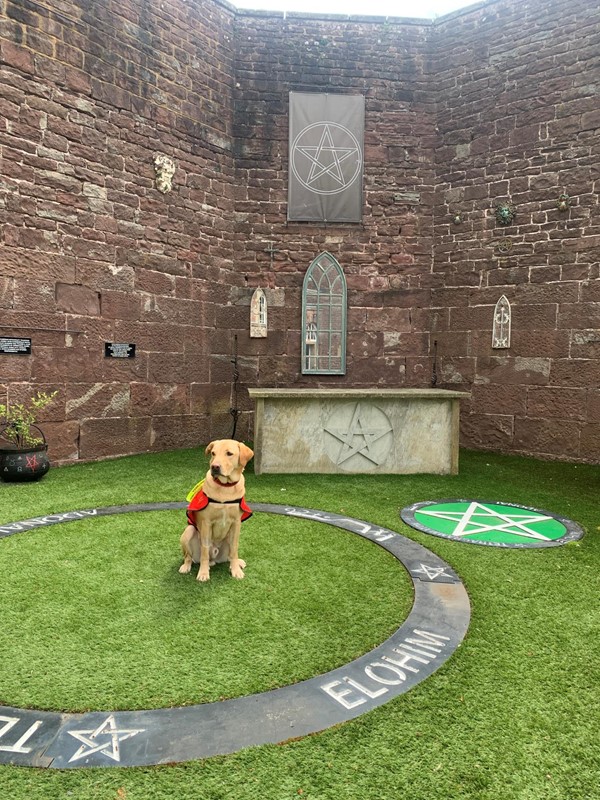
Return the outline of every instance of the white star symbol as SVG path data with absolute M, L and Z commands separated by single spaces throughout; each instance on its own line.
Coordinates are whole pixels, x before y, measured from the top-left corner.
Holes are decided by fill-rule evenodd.
M 549 538 L 527 526 L 535 523 L 544 522 L 554 518 L 525 511 L 516 511 L 512 513 L 504 513 L 490 508 L 483 504 L 472 501 L 466 511 L 437 511 L 424 508 L 419 509 L 418 514 L 457 522 L 457 524 L 451 536 L 456 538 L 493 531 L 499 531 L 527 538 L 548 541 Z M 490 520 L 496 520 L 495 524 L 490 524 Z M 502 520 L 498 524 L 497 520 Z
M 297 180 L 308 190 L 317 194 L 336 194 L 348 188 L 360 174 L 362 163 L 362 151 L 359 143 L 352 131 L 340 124 L 329 121 L 321 121 L 306 126 L 296 137 L 291 147 L 291 158 L 290 165 Z
M 77 752 L 69 759 L 69 763 L 99 752 L 118 762 L 120 761 L 120 750 L 119 743 L 136 735 L 146 729 L 118 729 L 112 714 L 94 730 L 68 731 L 69 734 L 83 743 Z M 98 743 L 99 737 L 103 740 Z
M 412 570 L 412 574 L 416 574 L 421 573 L 427 576 L 428 580 L 435 580 L 436 578 L 441 576 L 449 578 L 453 576 L 446 574 L 444 567 L 434 567 L 421 563 L 420 568 L 416 570 Z

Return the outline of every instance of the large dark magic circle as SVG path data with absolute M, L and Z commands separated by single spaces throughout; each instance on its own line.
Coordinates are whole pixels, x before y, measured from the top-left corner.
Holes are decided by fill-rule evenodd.
M 414 587 L 414 604 L 407 618 L 385 642 L 364 655 L 343 666 L 301 682 L 267 692 L 194 706 L 133 711 L 95 711 L 76 715 L 0 706 L 0 763 L 57 768 L 93 766 L 143 766 L 191 760 L 232 753 L 249 746 L 280 742 L 314 733 L 356 717 L 406 692 L 436 671 L 460 645 L 470 621 L 470 605 L 464 585 L 450 566 L 431 551 L 391 530 L 339 514 L 298 507 L 253 503 L 253 510 L 327 523 L 373 541 L 392 554 L 409 571 Z M 0 538 L 64 522 L 123 513 L 183 509 L 186 503 L 156 503 L 107 507 L 61 513 L 0 525 Z

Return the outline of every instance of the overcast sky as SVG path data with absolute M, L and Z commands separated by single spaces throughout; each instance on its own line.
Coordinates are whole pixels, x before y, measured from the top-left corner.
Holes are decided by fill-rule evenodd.
M 428 18 L 433 18 L 475 4 L 478 0 L 230 0 L 239 8 L 263 9 L 285 11 L 298 11 L 310 13 L 321 12 L 325 13 L 371 15 Z

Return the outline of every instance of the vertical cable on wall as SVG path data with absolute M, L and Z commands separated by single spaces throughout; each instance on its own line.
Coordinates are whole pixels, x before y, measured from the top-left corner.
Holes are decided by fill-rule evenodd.
M 234 335 L 233 340 L 233 358 L 230 360 L 233 365 L 233 373 L 230 397 L 230 413 L 233 418 L 233 427 L 231 435 L 231 439 L 235 438 L 238 418 L 240 414 L 238 407 L 238 388 L 239 374 L 238 365 L 237 342 L 237 335 Z

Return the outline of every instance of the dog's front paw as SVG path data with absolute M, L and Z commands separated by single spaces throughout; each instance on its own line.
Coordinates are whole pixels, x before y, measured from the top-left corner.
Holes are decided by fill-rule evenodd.
M 191 563 L 187 564 L 189 563 L 184 562 L 180 567 L 179 569 L 179 573 L 184 574 L 188 574 L 191 570 Z
M 234 560 L 230 564 L 230 571 L 233 578 L 239 579 L 243 579 L 244 575 L 243 568 L 246 567 L 246 562 L 241 559 Z
M 206 582 L 210 580 L 210 578 L 209 569 L 203 570 L 202 569 L 198 571 L 197 580 L 202 582 Z

